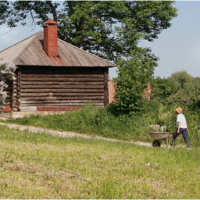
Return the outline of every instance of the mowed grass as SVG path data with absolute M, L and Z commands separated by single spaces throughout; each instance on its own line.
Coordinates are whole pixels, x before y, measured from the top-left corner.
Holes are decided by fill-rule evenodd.
M 124 198 L 151 199 L 155 198 L 159 199 L 163 198 L 168 199 L 191 199 L 200 198 L 199 190 L 200 186 L 200 148 L 194 148 L 190 151 L 183 147 L 166 149 L 167 148 L 151 148 L 138 146 L 131 144 L 116 142 L 100 141 L 92 139 L 72 138 L 62 138 L 56 137 L 43 133 L 33 133 L 11 129 L 0 125 L 0 197 L 12 199 L 17 198 L 23 199 L 41 198 L 87 198 L 100 199 Z

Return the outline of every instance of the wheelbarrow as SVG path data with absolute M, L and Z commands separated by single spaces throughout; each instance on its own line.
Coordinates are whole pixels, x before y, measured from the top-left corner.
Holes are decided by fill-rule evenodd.
M 153 147 L 159 147 L 161 146 L 161 142 L 164 142 L 166 139 L 167 143 L 167 148 L 168 146 L 168 139 L 173 137 L 173 134 L 175 133 L 163 132 L 150 132 L 149 134 L 155 139 L 152 144 Z

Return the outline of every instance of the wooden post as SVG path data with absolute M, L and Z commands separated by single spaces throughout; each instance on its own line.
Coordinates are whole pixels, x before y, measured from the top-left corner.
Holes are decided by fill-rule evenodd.
M 104 68 L 104 106 L 108 105 L 109 100 L 108 93 L 108 68 Z

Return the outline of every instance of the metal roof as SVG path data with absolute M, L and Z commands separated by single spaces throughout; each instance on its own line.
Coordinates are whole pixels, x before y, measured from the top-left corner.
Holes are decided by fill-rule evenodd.
M 72 67 L 115 67 L 115 64 L 97 56 L 90 53 L 81 49 L 62 40 L 58 39 L 58 52 L 59 56 L 55 57 L 49 57 L 43 49 L 43 41 L 44 37 L 43 35 L 43 31 L 41 31 L 12 46 L 4 50 L 0 51 L 0 60 L 2 59 L 14 62 L 18 66 L 49 66 Z

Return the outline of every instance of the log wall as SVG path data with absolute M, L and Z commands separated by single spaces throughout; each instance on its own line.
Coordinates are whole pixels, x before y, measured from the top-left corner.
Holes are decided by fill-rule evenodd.
M 88 102 L 93 101 L 95 105 L 99 107 L 103 107 L 108 104 L 108 68 L 86 68 L 88 67 L 80 68 L 76 68 L 40 67 L 32 67 L 19 67 L 17 74 L 17 80 L 15 80 L 13 90 L 13 100 L 12 105 L 15 110 L 22 111 L 60 111 L 71 110 L 80 108 L 88 103 Z

